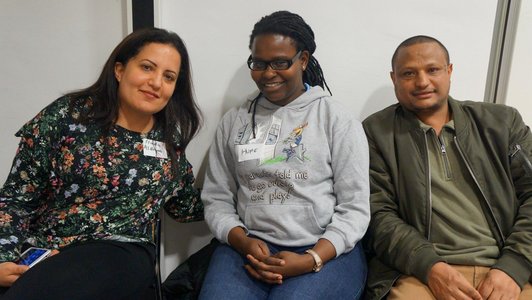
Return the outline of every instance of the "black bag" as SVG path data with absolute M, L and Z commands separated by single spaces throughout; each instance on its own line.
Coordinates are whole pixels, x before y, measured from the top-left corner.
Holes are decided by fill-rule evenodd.
M 214 238 L 213 238 L 210 243 L 192 255 L 174 270 L 169 275 L 162 285 L 163 300 L 186 300 L 197 299 L 204 279 L 207 271 L 212 254 L 220 242 Z

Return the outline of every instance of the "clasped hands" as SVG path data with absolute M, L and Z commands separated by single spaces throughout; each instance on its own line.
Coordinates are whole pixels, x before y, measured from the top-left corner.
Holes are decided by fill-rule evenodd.
M 509 276 L 503 271 L 496 269 L 491 269 L 486 276 L 480 283 L 477 288 L 473 287 L 464 277 L 464 276 L 449 265 L 440 261 L 434 265 L 429 273 L 428 284 L 432 292 L 438 300 L 449 299 L 463 299 L 486 300 L 495 300 L 502 299 L 517 300 L 521 291 L 519 285 Z
M 314 265 L 314 259 L 308 254 L 300 254 L 289 251 L 281 251 L 272 255 L 266 243 L 260 239 L 254 238 L 246 237 L 238 250 L 242 254 L 246 256 L 248 262 L 244 267 L 253 278 L 271 284 L 282 284 L 284 278 L 300 275 L 306 273 L 311 272 Z

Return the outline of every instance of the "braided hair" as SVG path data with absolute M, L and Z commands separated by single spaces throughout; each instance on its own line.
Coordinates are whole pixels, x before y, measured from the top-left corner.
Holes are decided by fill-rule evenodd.
M 249 47 L 250 51 L 256 36 L 266 34 L 278 34 L 289 37 L 296 43 L 296 52 L 303 51 L 309 51 L 309 61 L 307 67 L 303 72 L 303 82 L 313 86 L 317 85 L 328 90 L 331 95 L 333 95 L 325 80 L 323 72 L 319 63 L 316 58 L 312 55 L 316 49 L 315 36 L 313 31 L 310 26 L 306 23 L 302 17 L 294 13 L 287 11 L 278 11 L 263 17 L 255 24 L 250 36 Z M 255 133 L 256 123 L 255 119 L 257 103 L 262 94 L 260 92 L 253 100 L 249 108 L 248 113 L 253 109 L 252 118 L 252 127 L 253 135 L 255 138 Z
M 301 16 L 287 11 L 278 11 L 263 17 L 255 24 L 250 36 L 249 49 L 251 49 L 254 40 L 256 36 L 264 34 L 278 34 L 292 38 L 296 44 L 297 51 L 308 51 L 310 55 L 308 66 L 303 73 L 303 82 L 307 83 L 312 86 L 317 85 L 327 89 L 332 96 L 332 94 L 326 82 L 320 65 L 316 58 L 312 55 L 316 50 L 316 46 L 314 33 L 310 26 L 305 22 Z

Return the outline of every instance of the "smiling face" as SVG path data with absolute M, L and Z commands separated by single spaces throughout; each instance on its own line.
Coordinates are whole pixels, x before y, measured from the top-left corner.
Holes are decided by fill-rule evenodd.
M 393 70 L 390 74 L 394 85 L 396 97 L 401 105 L 407 109 L 417 114 L 433 114 L 447 109 L 447 102 L 450 86 L 450 79 L 452 71 L 452 64 L 448 63 L 444 50 L 436 42 L 423 42 L 398 49 L 397 56 L 394 62 Z
M 138 54 L 130 59 L 125 65 L 121 63 L 116 63 L 115 68 L 115 76 L 119 84 L 118 90 L 119 110 L 119 114 L 117 124 L 130 124 L 138 122 L 152 121 L 154 114 L 162 110 L 167 104 L 173 94 L 179 73 L 181 62 L 181 57 L 177 50 L 169 44 L 151 43 L 144 46 Z
M 278 105 L 284 106 L 292 101 L 304 93 L 305 89 L 303 82 L 303 72 L 307 65 L 309 57 L 308 51 L 302 51 L 299 56 L 287 70 L 273 70 L 270 65 L 264 71 L 251 71 L 251 76 L 262 93 L 268 100 Z M 289 37 L 277 34 L 265 34 L 256 36 L 253 41 L 251 49 L 252 53 L 251 55 L 253 60 L 260 61 L 291 60 L 298 53 L 295 42 Z

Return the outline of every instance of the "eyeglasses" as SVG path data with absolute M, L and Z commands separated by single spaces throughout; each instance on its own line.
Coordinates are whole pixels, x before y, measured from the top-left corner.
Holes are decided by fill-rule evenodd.
M 282 59 L 270 61 L 253 60 L 252 56 L 250 55 L 247 61 L 248 68 L 254 71 L 262 71 L 266 70 L 269 65 L 273 70 L 285 70 L 289 69 L 292 65 L 299 57 L 301 53 L 301 51 L 299 51 L 292 59 L 286 60 L 282 60 Z

